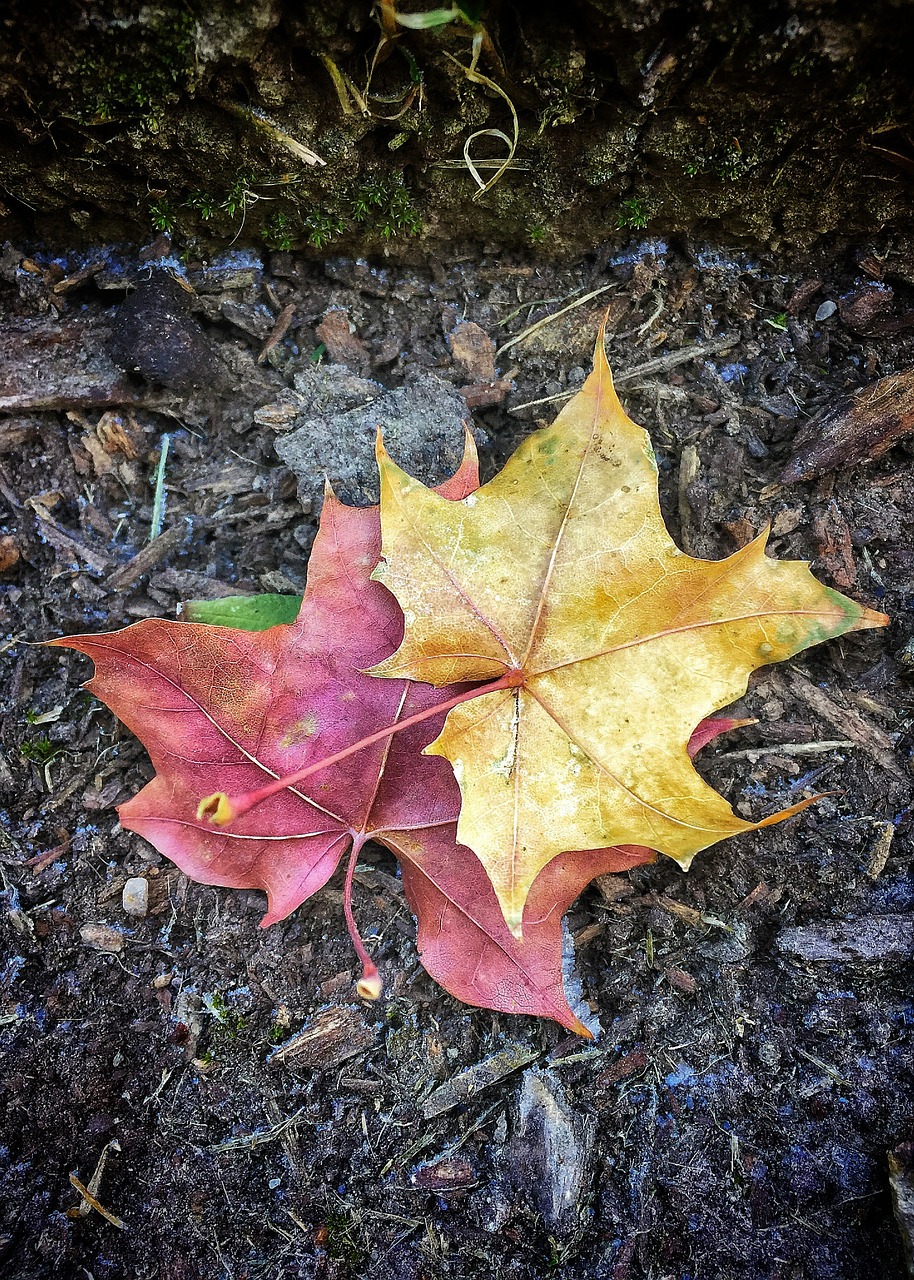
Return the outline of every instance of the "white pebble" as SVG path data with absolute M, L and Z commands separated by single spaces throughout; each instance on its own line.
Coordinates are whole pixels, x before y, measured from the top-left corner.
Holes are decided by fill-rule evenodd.
M 829 300 L 822 303 L 819 307 L 815 315 L 815 321 L 818 322 L 824 321 L 834 315 L 837 310 L 837 304 L 833 301 Z
M 144 918 L 148 914 L 149 900 L 149 891 L 148 882 L 145 877 L 132 877 L 126 881 L 123 889 L 122 900 L 123 909 L 127 915 L 139 918 Z

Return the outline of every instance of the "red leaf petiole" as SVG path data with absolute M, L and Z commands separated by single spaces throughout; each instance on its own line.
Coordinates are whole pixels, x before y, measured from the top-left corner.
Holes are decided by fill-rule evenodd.
M 317 772 L 338 763 L 352 755 L 403 730 L 436 716 L 468 701 L 499 690 L 520 687 L 524 682 L 524 671 L 513 667 L 496 680 L 474 688 L 386 727 L 319 761 L 311 763 L 295 773 L 275 780 L 253 791 L 234 797 L 218 792 L 205 797 L 199 803 L 196 814 L 198 821 L 206 821 L 217 826 L 227 825 L 279 792 L 298 785 Z

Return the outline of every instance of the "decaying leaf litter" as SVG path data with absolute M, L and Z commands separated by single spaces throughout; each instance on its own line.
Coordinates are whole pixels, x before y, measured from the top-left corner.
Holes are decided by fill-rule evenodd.
M 485 1227 L 498 1224 L 497 1246 L 533 1274 L 549 1252 L 547 1223 L 534 1247 L 526 1213 L 537 1211 L 512 1171 L 522 1159 L 518 1142 L 523 1129 L 516 1076 L 502 1075 L 463 1113 L 448 1111 L 436 1122 L 421 1121 L 413 1099 L 500 1053 L 517 1062 L 533 1051 L 565 1100 L 599 1118 L 595 1135 L 561 1125 L 561 1108 L 548 1111 L 581 1167 L 596 1214 L 578 1232 L 561 1223 L 569 1267 L 591 1275 L 598 1261 L 637 1274 L 661 1257 L 687 1260 L 693 1251 L 714 1260 L 715 1269 L 750 1276 L 767 1257 L 774 1229 L 780 1254 L 807 1257 L 823 1276 L 867 1265 L 863 1239 L 890 1258 L 897 1255 L 880 1154 L 902 1138 L 905 1109 L 905 998 L 897 969 L 905 952 L 902 941 L 881 949 L 889 960 L 874 960 L 876 947 L 827 973 L 809 950 L 809 937 L 788 931 L 850 916 L 860 921 L 860 938 L 882 933 L 910 908 L 904 889 L 905 752 L 902 738 L 905 689 L 893 664 L 907 636 L 896 631 L 882 638 L 863 637 L 830 660 L 810 659 L 800 665 L 806 682 L 793 687 L 764 675 L 745 702 L 744 714 L 762 715 L 765 730 L 743 730 L 742 751 L 782 744 L 783 754 L 758 754 L 748 784 L 764 794 L 737 799 L 760 805 L 755 815 L 780 802 L 796 780 L 818 773 L 816 789 L 842 788 L 790 841 L 768 831 L 769 852 L 751 839 L 727 857 L 706 854 L 698 880 L 654 867 L 588 895 L 568 921 L 579 939 L 585 989 L 615 1014 L 608 1046 L 560 1067 L 547 1065 L 550 1050 L 562 1052 L 557 1034 L 530 1035 L 510 1020 L 442 1012 L 441 998 L 408 963 L 412 926 L 385 863 L 358 872 L 357 910 L 378 910 L 378 931 L 401 963 L 409 987 L 406 999 L 394 992 L 389 1021 L 350 1006 L 351 962 L 335 943 L 329 918 L 326 941 L 311 942 L 315 908 L 304 907 L 305 923 L 285 925 L 275 947 L 253 930 L 262 908 L 242 896 L 182 887 L 162 865 L 150 867 L 110 826 L 101 807 L 96 832 L 77 829 L 85 791 L 93 804 L 116 803 L 145 780 L 138 755 L 108 737 L 83 754 L 82 744 L 102 729 L 85 705 L 44 724 L 27 725 L 20 709 L 14 740 L 49 741 L 34 754 L 53 754 L 57 741 L 68 754 L 27 763 L 38 789 L 46 771 L 55 790 L 39 801 L 57 808 L 38 810 L 11 830 L 24 849 L 10 852 L 6 874 L 19 889 L 18 921 L 29 920 L 28 909 L 56 895 L 70 907 L 83 903 L 72 924 L 61 920 L 58 902 L 35 914 L 36 940 L 16 936 L 16 953 L 25 955 L 25 982 L 46 1007 L 48 980 L 36 967 L 38 952 L 95 984 L 74 990 L 57 983 L 50 1004 L 54 1027 L 91 998 L 97 1024 L 91 1034 L 122 1046 L 123 1061 L 114 1070 L 141 1074 L 143 1097 L 155 1096 L 161 1134 L 193 1133 L 200 1153 L 164 1170 L 142 1124 L 128 1125 L 133 1155 L 118 1125 L 124 1155 L 108 1163 L 100 1201 L 130 1225 L 141 1245 L 148 1215 L 136 1170 L 157 1169 L 164 1186 L 188 1187 L 215 1158 L 236 1213 L 249 1214 L 253 1245 L 239 1244 L 238 1220 L 211 1200 L 195 1201 L 210 1252 L 189 1224 L 192 1216 L 175 1221 L 171 1258 L 197 1250 L 201 1268 L 216 1266 L 214 1248 L 240 1250 L 248 1260 L 299 1256 L 303 1241 L 315 1265 L 359 1275 L 406 1227 L 403 1222 L 365 1214 L 384 1212 L 442 1228 L 441 1209 L 416 1210 L 416 1188 L 449 1186 L 445 1256 L 483 1257 L 494 1245 Z M 786 281 L 744 261 L 733 268 L 668 255 L 613 267 L 593 262 L 566 275 L 563 294 L 561 276 L 510 275 L 529 268 L 525 263 L 472 263 L 472 279 L 481 296 L 466 307 L 459 282 L 471 268 L 462 265 L 425 284 L 419 272 L 389 270 L 386 281 L 354 264 L 329 264 L 329 279 L 313 267 L 297 280 L 270 273 L 268 281 L 284 305 L 289 293 L 307 294 L 299 325 L 317 327 L 328 306 L 344 307 L 367 356 L 365 368 L 395 384 L 396 364 L 378 364 L 384 337 L 399 317 L 401 345 L 410 345 L 411 358 L 460 387 L 484 381 L 452 361 L 444 329 L 464 314 L 499 342 L 498 319 L 531 295 L 523 291 L 532 279 L 545 284 L 541 297 L 563 296 L 564 306 L 585 277 L 591 288 L 635 271 L 619 283 L 624 305 L 610 338 L 610 357 L 619 369 L 736 334 L 736 348 L 705 361 L 678 364 L 641 392 L 625 391 L 630 413 L 650 424 L 661 467 L 661 492 L 671 529 L 679 526 L 686 551 L 717 556 L 731 551 L 770 516 L 778 554 L 825 557 L 827 573 L 828 544 L 809 518 L 835 502 L 851 545 L 858 590 L 886 592 L 872 603 L 897 614 L 892 595 L 910 570 L 900 528 L 907 515 L 906 462 L 903 446 L 868 471 L 832 481 L 831 493 L 788 488 L 758 500 L 790 456 L 785 444 L 794 431 L 788 387 L 807 409 L 838 391 L 816 371 L 826 366 L 843 389 L 852 389 L 867 375 L 904 367 L 905 338 L 893 338 L 890 350 L 878 337 L 860 336 L 839 321 L 815 323 L 811 318 L 822 292 L 797 320 L 786 311 L 793 287 L 819 272 L 828 277 L 827 263 L 799 264 Z M 79 441 L 93 429 L 99 409 L 76 405 L 84 421 L 14 421 L 13 432 L 41 458 L 26 493 L 18 471 L 11 485 L 8 464 L 3 481 L 28 514 L 21 524 L 41 529 L 48 542 L 18 541 L 29 557 L 15 573 L 32 572 L 32 561 L 59 559 L 68 593 L 58 601 L 41 634 L 103 625 L 119 609 L 123 620 L 167 612 L 179 597 L 228 593 L 234 560 L 245 565 L 245 589 L 301 589 L 303 556 L 290 532 L 303 522 L 291 488 L 278 488 L 270 509 L 281 513 L 261 532 L 268 483 L 285 484 L 269 449 L 275 427 L 238 431 L 224 440 L 240 456 L 211 453 L 213 433 L 192 393 L 182 393 L 190 403 L 186 424 L 209 440 L 174 430 L 169 463 L 165 532 L 192 510 L 198 520 L 194 547 L 141 563 L 147 572 L 108 594 L 103 583 L 142 549 L 146 480 L 158 458 L 162 426 L 175 427 L 174 419 L 139 422 L 140 463 L 134 482 L 134 514 L 111 498 L 107 513 L 125 512 L 136 524 L 122 550 L 97 528 L 105 487 L 130 488 L 129 472 L 101 482 L 93 471 L 92 452 L 80 453 Z M 512 366 L 497 362 L 501 377 L 523 362 L 511 397 L 495 408 L 476 410 L 475 423 L 489 434 L 500 458 L 517 438 L 517 420 L 538 411 L 505 414 L 510 404 L 564 393 L 563 373 L 585 369 L 595 316 L 586 305 L 541 330 L 538 339 L 511 351 Z M 260 345 L 222 316 L 228 301 L 245 306 L 244 296 L 200 293 L 218 324 L 208 332 L 228 370 L 249 370 L 259 403 L 251 408 L 230 397 L 225 416 L 234 424 L 248 415 L 274 421 L 298 407 L 301 421 L 309 423 L 316 379 L 308 368 L 296 389 L 272 368 L 252 369 Z M 95 1102 L 67 1133 L 63 1165 L 89 1179 L 106 1136 L 95 1137 L 112 1083 L 97 1070 L 94 1047 L 68 1073 Z M 348 1031 L 336 1048 L 318 1035 L 311 1050 L 270 1068 L 264 1065 L 271 1039 L 278 1043 L 314 1021 L 321 1001 L 347 1011 Z M 35 715 L 52 712 L 68 700 L 55 666 L 42 667 L 34 651 L 9 650 Z M 128 925 L 119 908 L 119 877 L 146 867 L 152 907 L 162 913 Z M 304 1108 L 306 1116 L 268 1142 L 250 1141 L 243 1169 L 234 1150 L 208 1157 L 202 1149 L 224 1142 L 237 1122 L 250 1135 L 267 1134 Z M 902 814 L 884 870 L 874 881 L 866 877 L 869 855 L 888 819 Z M 76 939 L 83 923 L 106 926 L 124 941 L 119 952 L 91 951 Z M 21 1053 L 48 1055 L 48 1039 L 28 1016 L 11 1023 Z M 86 1257 L 97 1266 L 103 1237 L 68 1237 L 65 1230 L 56 1245 L 65 1258 Z M 831 297 L 866 284 L 850 255 L 822 286 Z M 613 981 L 600 955 L 620 950 L 633 967 L 627 989 Z M 452 440 L 425 457 L 441 467 L 432 480 L 454 469 L 459 419 Z M 31 1200 L 46 1151 L 34 1148 L 26 1211 L 45 1224 L 46 1211 Z M 747 768 L 745 757 L 728 770 L 725 754 L 710 778 L 723 792 Z M 252 1191 L 250 1159 L 282 1178 L 279 1188 Z M 57 846 L 60 857 L 32 877 L 20 870 L 24 855 L 40 857 Z M 76 504 L 79 458 L 92 484 L 94 511 Z M 664 341 L 651 348 L 652 331 L 629 333 L 644 324 L 662 298 L 666 307 L 653 331 L 668 330 Z M 162 1013 L 165 1004 L 187 1031 L 184 1043 L 166 1045 L 164 1027 L 185 1034 Z M 97 558 L 75 582 L 69 565 L 82 548 Z M 498 1205 L 493 1215 L 468 1183 L 467 1166 Z M 406 1267 L 420 1265 L 417 1243 L 409 1236 L 398 1248 Z M 620 1195 L 619 1168 L 637 1169 L 632 1200 Z M 171 918 L 169 955 L 151 949 L 149 942 Z M 336 1106 L 341 1121 L 315 1143 L 315 1125 Z M 185 1055 L 204 1057 L 215 1041 L 217 1067 L 205 1074 Z M 678 1225 L 684 1204 L 710 1206 L 694 1217 L 689 1231 Z M 293 1213 L 327 1243 L 314 1245 L 284 1211 Z M 343 273 L 374 292 L 345 291 L 338 277 Z M 306 980 L 320 990 L 320 1002 L 301 1003 Z M 506 281 L 513 296 L 500 313 L 493 305 Z M 280 1222 L 290 1241 L 263 1226 L 257 1215 Z M 879 753 L 895 758 L 896 774 L 880 772 Z M 54 1031 L 53 1052 L 64 1052 L 68 1032 Z M 823 749 L 828 740 L 855 741 L 855 748 Z M 95 1003 L 105 992 L 118 1007 L 118 1014 Z M 17 752 L 10 767 L 17 782 L 25 765 Z M 45 1083 L 43 1113 L 59 1086 Z M 823 1234 L 803 1225 L 813 1209 Z M 610 1177 L 601 1162 L 607 1154 L 618 1163 Z M 228 545 L 231 529 L 239 530 L 238 553 Z M 108 857 L 113 858 L 107 902 L 104 898 Z M 414 1117 L 404 1129 L 383 1119 Z M 383 1185 L 378 1203 L 377 1175 L 389 1164 Z M 322 1152 L 319 1175 L 312 1169 L 315 1148 Z M 327 1087 L 340 1075 L 346 1082 L 337 1093 Z M 711 1117 L 731 1123 L 730 1134 L 718 1128 Z M 421 473 L 413 458 L 400 454 L 400 461 Z M 134 979 L 119 966 L 120 961 L 142 974 Z M 823 1117 L 828 1119 L 828 1140 L 821 1147 Z M 788 333 L 764 322 L 782 318 Z M 646 268 L 651 284 L 638 298 Z M 540 411 L 548 421 L 555 411 L 554 403 Z M 71 1204 L 53 1184 L 62 1209 Z M 263 295 L 256 294 L 247 305 L 256 310 Z M 274 532 L 287 520 L 285 537 Z M 847 1201 L 864 1207 L 849 1213 Z M 689 266 L 696 270 L 689 290 Z

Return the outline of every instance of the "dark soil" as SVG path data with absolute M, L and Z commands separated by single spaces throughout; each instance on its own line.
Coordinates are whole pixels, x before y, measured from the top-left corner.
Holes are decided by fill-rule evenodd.
M 97 243 L 167 230 L 209 245 L 240 236 L 277 247 L 369 253 L 420 236 L 446 249 L 460 241 L 580 253 L 616 228 L 664 233 L 691 228 L 718 240 L 810 245 L 825 234 L 860 234 L 909 219 L 913 149 L 910 64 L 914 9 L 898 0 L 873 0 L 865 6 L 818 0 L 523 0 L 465 0 L 462 17 L 421 31 L 397 24 L 396 16 L 450 7 L 388 0 L 386 7 L 367 0 L 159 0 L 155 5 L 129 0 L 5 0 L 0 18 L 0 237 L 38 236 L 54 244 Z M 512 164 L 488 193 L 479 192 L 509 154 Z
M 127 258 L 107 257 L 95 275 L 67 287 L 87 259 L 46 260 L 8 247 L 0 263 L 6 336 L 0 343 L 0 619 L 3 630 L 0 868 L 3 872 L 1 1274 L 21 1280 L 354 1277 L 598 1277 L 602 1280 L 900 1280 L 906 1268 L 889 1192 L 887 1152 L 912 1138 L 910 768 L 914 457 L 904 440 L 879 460 L 788 488 L 777 483 L 804 423 L 860 386 L 913 363 L 911 242 L 880 240 L 791 260 L 692 243 L 616 245 L 562 266 L 484 254 L 402 267 L 238 254 L 229 264 L 187 267 L 192 294 Z M 468 393 L 488 472 L 581 381 L 607 304 L 610 358 L 618 375 L 679 351 L 688 359 L 619 379 L 624 402 L 654 439 L 668 524 L 688 552 L 720 557 L 771 520 L 773 555 L 813 560 L 820 576 L 894 619 L 888 630 L 855 634 L 758 676 L 736 712 L 758 721 L 707 751 L 701 769 L 744 815 L 759 817 L 815 791 L 829 794 L 792 822 L 708 850 L 686 876 L 667 859 L 588 890 L 569 915 L 585 997 L 605 1029 L 593 1047 L 552 1025 L 463 1007 L 434 985 L 416 959 L 414 928 L 389 856 L 369 849 L 359 870 L 354 909 L 388 984 L 377 1006 L 359 1004 L 337 887 L 324 891 L 281 924 L 261 933 L 262 895 L 191 884 L 138 837 L 120 829 L 114 807 L 150 777 L 145 751 L 81 687 L 88 663 L 30 642 L 172 613 L 178 600 L 241 590 L 300 591 L 316 514 L 301 506 L 318 475 L 294 478 L 276 457 L 278 429 L 297 425 L 292 387 L 323 353 L 393 388 L 418 368 L 462 388 L 475 378 L 453 361 L 447 337 L 461 318 L 476 322 L 497 344 L 607 284 L 605 291 L 497 357 L 501 386 Z M 428 1095 L 474 1064 L 504 1051 L 520 1068 L 445 1110 Z M 125 1225 L 72 1211 L 110 1141 L 96 1199 Z M 154 478 L 167 433 L 164 528 L 148 551 Z M 128 876 L 148 880 L 150 914 L 128 918 L 121 897 Z M 293 302 L 294 321 L 262 366 L 255 361 L 277 315 Z M 313 445 L 333 473 L 348 460 L 331 427 Z M 270 1061 L 271 1051 L 304 1027 L 314 1033 L 302 1053 Z M 430 473 L 447 461 L 446 442 L 416 460 Z M 127 282 L 153 275 L 125 304 Z

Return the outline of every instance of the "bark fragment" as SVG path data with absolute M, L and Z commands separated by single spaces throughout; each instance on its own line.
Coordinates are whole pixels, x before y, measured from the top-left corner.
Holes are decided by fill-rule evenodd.
M 849 400 L 840 405 L 817 426 L 815 438 L 800 441 L 801 446 L 781 474 L 780 483 L 787 484 L 809 481 L 828 472 L 878 458 L 914 428 L 914 369 L 885 377 L 861 389 Z

